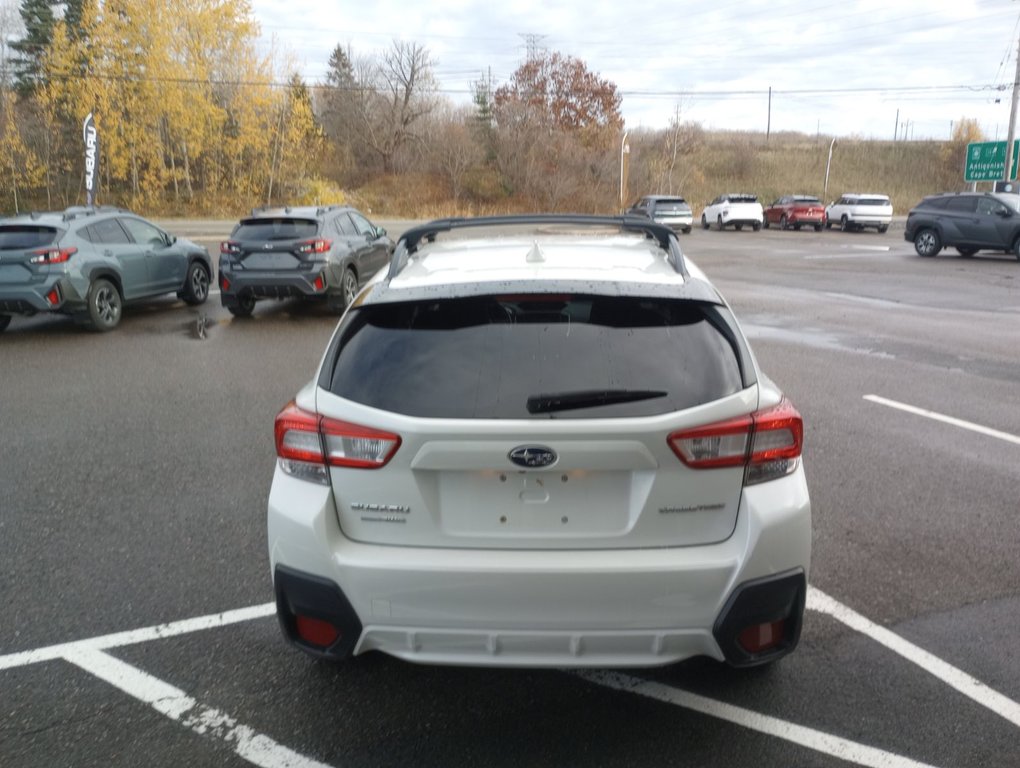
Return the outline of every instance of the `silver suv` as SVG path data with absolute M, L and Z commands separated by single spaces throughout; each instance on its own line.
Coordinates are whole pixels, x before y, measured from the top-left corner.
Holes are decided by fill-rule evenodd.
M 174 292 L 190 305 L 202 304 L 208 297 L 212 266 L 207 250 L 193 242 L 173 236 L 152 223 L 123 209 L 101 205 L 97 207 L 72 207 L 60 212 L 33 213 L 0 220 L 0 331 L 9 325 L 12 315 L 31 315 L 42 311 L 66 314 L 98 331 L 109 331 L 120 323 L 123 303 Z
M 682 254 L 675 232 L 642 217 L 546 216 L 440 220 L 404 233 L 388 269 L 367 285 L 341 319 L 315 376 L 275 418 L 277 461 L 268 503 L 268 545 L 279 617 L 286 639 L 314 656 L 337 660 L 372 650 L 423 663 L 551 667 L 662 665 L 700 654 L 741 667 L 771 662 L 794 650 L 801 632 L 811 543 L 810 501 L 801 458 L 803 429 L 800 414 L 759 368 L 729 307 L 703 273 Z
M 646 195 L 638 200 L 626 213 L 646 216 L 655 222 L 669 227 L 677 232 L 690 233 L 693 226 L 693 212 L 690 205 L 683 197 L 672 195 Z

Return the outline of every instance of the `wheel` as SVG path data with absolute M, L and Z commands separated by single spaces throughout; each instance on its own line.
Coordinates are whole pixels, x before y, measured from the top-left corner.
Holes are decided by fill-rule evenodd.
M 717 218 L 717 229 L 721 232 L 724 228 L 724 224 L 721 216 L 720 214 Z
M 877 227 L 878 234 L 882 234 L 886 233 L 888 229 L 888 225 L 881 225 Z
M 781 230 L 787 230 L 789 227 L 788 221 L 785 214 L 781 216 L 779 224 Z
M 802 226 L 798 223 L 793 225 L 793 229 L 796 231 L 800 231 L 801 227 Z
M 189 265 L 182 293 L 182 297 L 187 304 L 196 306 L 205 302 L 209 294 L 210 276 L 205 267 L 199 262 L 195 261 Z
M 690 234 L 692 230 L 692 227 L 687 227 L 682 230 L 684 234 Z
M 1011 251 L 1020 262 L 1020 238 L 1019 236 L 1015 242 L 1014 241 Z
M 117 326 L 121 318 L 122 303 L 120 295 L 115 285 L 108 280 L 99 278 L 90 285 L 86 300 L 89 320 L 92 328 L 99 332 L 109 331 Z
M 814 229 L 817 233 L 818 232 L 822 231 L 823 227 L 823 223 L 819 223 L 814 225 Z
M 353 269 L 347 268 L 344 273 L 341 286 L 344 310 L 351 305 L 358 293 L 358 281 Z
M 250 317 L 253 312 L 255 305 L 255 297 L 249 293 L 244 293 L 237 297 L 236 303 L 227 305 L 227 308 L 233 316 L 241 318 Z
M 957 247 L 956 249 L 961 256 L 967 258 L 971 257 L 977 253 L 978 249 L 974 248 Z
M 13 318 L 9 315 L 0 314 L 0 332 L 6 329 L 9 325 L 12 319 Z
M 942 243 L 939 235 L 935 230 L 925 228 L 916 233 L 914 240 L 915 249 L 918 254 L 923 257 L 933 257 L 942 249 Z
M 703 214 L 701 218 L 701 224 L 702 228 L 706 230 L 709 229 L 709 224 L 705 215 Z
M 757 232 L 758 231 L 762 228 L 763 224 L 758 222 L 753 222 L 752 227 L 753 231 Z
M 847 216 L 843 215 L 840 221 L 840 225 L 841 231 L 846 232 L 850 231 L 850 224 Z
M 741 231 L 743 226 L 742 224 L 738 223 L 736 225 L 735 223 L 735 228 L 737 231 Z
M 832 225 L 832 222 L 827 220 L 826 220 L 825 224 L 825 228 L 827 229 L 831 229 Z
M 763 218 L 762 227 L 765 229 L 769 229 L 770 224 L 768 218 Z

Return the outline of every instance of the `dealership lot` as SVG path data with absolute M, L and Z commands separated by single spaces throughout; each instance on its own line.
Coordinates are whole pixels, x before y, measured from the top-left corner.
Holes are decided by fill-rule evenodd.
M 323 310 L 286 303 L 259 304 L 252 321 L 232 320 L 213 295 L 205 307 L 189 308 L 168 297 L 129 309 L 115 333 L 89 335 L 61 317 L 16 318 L 0 341 L 0 428 L 2 435 L 0 538 L 5 619 L 0 625 L 0 765 L 703 765 L 1020 765 L 1020 666 L 1015 641 L 1020 628 L 1020 496 L 1020 265 L 1013 256 L 921 260 L 896 228 L 887 233 L 700 231 L 680 239 L 685 250 L 725 292 L 766 369 L 794 400 L 806 420 L 806 463 L 814 510 L 814 548 L 807 621 L 799 650 L 770 670 L 736 671 L 699 659 L 662 669 L 573 673 L 419 667 L 372 655 L 337 668 L 317 664 L 284 646 L 272 614 L 264 516 L 273 461 L 272 418 L 313 372 L 337 319 Z M 178 223 L 170 228 L 215 249 L 230 223 Z M 405 223 L 381 221 L 395 236 Z

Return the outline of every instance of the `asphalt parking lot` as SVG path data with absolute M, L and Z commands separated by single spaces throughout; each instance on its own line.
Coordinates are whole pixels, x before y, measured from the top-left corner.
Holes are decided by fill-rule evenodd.
M 737 671 L 700 658 L 662 669 L 568 672 L 421 667 L 370 654 L 340 666 L 321 665 L 284 645 L 275 622 L 265 538 L 265 509 L 274 459 L 272 417 L 312 375 L 337 319 L 324 310 L 288 302 L 259 303 L 251 320 L 234 320 L 213 295 L 205 307 L 191 308 L 170 297 L 130 307 L 112 334 L 90 334 L 61 317 L 16 318 L 0 339 L 0 596 L 0 766 L 463 766 L 1020 766 L 1020 267 L 1014 256 L 918 258 L 896 228 L 887 233 L 694 231 L 680 242 L 729 299 L 765 371 L 787 392 L 805 418 L 805 462 L 814 511 L 813 559 L 805 630 L 797 652 L 768 669 Z M 216 249 L 230 222 L 169 222 L 169 230 Z M 408 222 L 378 221 L 397 235 Z

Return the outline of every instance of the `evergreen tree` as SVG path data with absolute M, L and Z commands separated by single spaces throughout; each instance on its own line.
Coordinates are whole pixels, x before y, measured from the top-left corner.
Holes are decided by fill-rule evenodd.
M 22 0 L 19 11 L 25 28 L 24 38 L 10 42 L 10 47 L 16 53 L 12 58 L 16 88 L 21 95 L 30 94 L 38 88 L 42 79 L 42 60 L 51 41 L 56 20 L 53 7 L 56 3 L 51 0 Z

